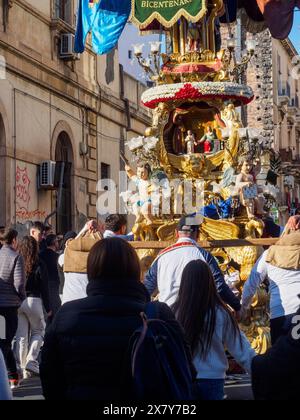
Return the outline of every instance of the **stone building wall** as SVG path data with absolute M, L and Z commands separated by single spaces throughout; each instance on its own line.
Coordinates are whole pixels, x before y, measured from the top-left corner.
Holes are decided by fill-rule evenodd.
M 126 74 L 121 75 L 117 49 L 106 56 L 97 56 L 92 50 L 88 41 L 85 53 L 78 57 L 61 59 L 59 55 L 61 33 L 75 34 L 74 16 L 78 0 L 71 0 L 72 7 L 68 22 L 57 18 L 54 7 L 54 0 L 14 0 L 9 2 L 10 6 L 8 17 L 1 12 L 6 0 L 0 0 L 0 55 L 6 63 L 5 77 L 0 78 L 0 193 L 6 200 L 0 200 L 0 224 L 16 224 L 20 230 L 26 230 L 29 220 L 43 220 L 52 213 L 49 222 L 56 228 L 57 216 L 54 212 L 58 198 L 57 191 L 41 190 L 37 189 L 37 170 L 42 161 L 66 159 L 72 164 L 65 192 L 67 197 L 61 207 L 61 213 L 70 212 L 68 226 L 78 231 L 87 218 L 96 217 L 96 205 L 98 194 L 96 190 L 97 182 L 101 176 L 101 165 L 108 165 L 111 176 L 118 185 L 120 165 L 119 152 L 124 138 L 143 134 L 150 121 L 150 112 L 139 103 L 139 96 L 145 87 Z M 67 210 L 70 203 L 71 209 Z
M 257 41 L 257 45 L 253 59 L 251 61 L 247 71 L 246 80 L 247 84 L 254 90 L 254 101 L 248 105 L 246 109 L 247 119 L 247 126 L 258 129 L 263 137 L 265 146 L 272 147 L 274 144 L 274 132 L 273 105 L 274 91 L 272 67 L 272 39 L 268 30 L 265 31 L 254 36 L 254 39 Z M 249 35 L 249 34 L 245 34 L 245 41 Z

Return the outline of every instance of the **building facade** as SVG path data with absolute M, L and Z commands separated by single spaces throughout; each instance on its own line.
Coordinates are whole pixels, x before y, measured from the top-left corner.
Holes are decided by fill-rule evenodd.
M 142 35 L 137 27 L 132 24 L 128 22 L 121 37 L 119 41 L 119 59 L 121 64 L 123 65 L 124 71 L 134 77 L 135 79 L 143 81 L 144 84 L 147 84 L 148 79 L 134 56 L 134 44 L 143 44 L 143 56 L 145 57 L 149 56 L 151 50 L 150 45 L 151 42 L 161 42 L 161 47 L 163 51 L 165 47 L 165 41 L 163 35 L 154 34 L 150 34 Z
M 254 89 L 255 99 L 247 108 L 246 117 L 248 126 L 258 128 L 266 146 L 271 148 L 275 153 L 273 159 L 277 165 L 273 168 L 279 173 L 278 183 L 280 193 L 279 206 L 283 212 L 287 209 L 288 213 L 292 213 L 300 204 L 300 98 L 300 76 L 297 51 L 289 39 L 282 41 L 273 39 L 268 30 L 256 35 L 257 45 L 255 55 L 247 72 L 247 83 Z M 280 167 L 277 166 L 280 161 Z
M 236 41 L 236 60 L 240 62 L 245 51 L 247 40 L 255 38 L 257 44 L 254 54 L 241 81 L 250 86 L 254 92 L 254 101 L 241 109 L 242 119 L 245 127 L 256 129 L 260 136 L 260 141 L 267 151 L 271 150 L 271 154 L 267 152 L 263 159 L 264 171 L 261 182 L 265 183 L 265 178 L 269 169 L 271 169 L 278 174 L 277 185 L 280 191 L 278 199 L 279 218 L 283 224 L 286 219 L 300 204 L 300 82 L 300 62 L 298 53 L 291 41 L 288 39 L 281 41 L 272 38 L 268 29 L 255 35 L 248 33 L 242 26 L 239 19 L 235 27 L 231 27 L 232 35 Z M 226 25 L 222 30 L 223 45 L 226 46 L 226 41 L 230 36 L 229 30 Z
M 79 56 L 73 53 L 72 44 L 74 40 L 77 0 L 0 0 L 0 191 L 2 197 L 0 201 L 0 225 L 16 225 L 20 231 L 27 231 L 29 221 L 46 219 L 59 232 L 63 233 L 69 230 L 78 230 L 88 218 L 96 218 L 97 181 L 104 178 L 112 178 L 118 187 L 121 166 L 120 153 L 124 148 L 125 140 L 137 135 L 142 135 L 150 120 L 149 111 L 140 105 L 140 96 L 145 87 L 123 71 L 117 49 L 105 56 L 98 56 L 92 51 L 89 41 L 85 53 Z M 40 164 L 49 161 L 56 162 L 54 175 L 55 189 L 40 188 Z

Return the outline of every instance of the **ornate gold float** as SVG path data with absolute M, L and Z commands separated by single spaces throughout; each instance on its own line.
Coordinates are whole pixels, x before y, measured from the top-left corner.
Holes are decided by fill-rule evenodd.
M 168 47 L 164 53 L 160 53 L 158 43 L 151 48 L 150 61 L 142 58 L 142 46 L 135 45 L 135 57 L 155 85 L 142 94 L 142 103 L 153 111 L 152 125 L 146 129 L 144 137 L 130 140 L 127 145 L 133 157 L 142 163 L 140 177 L 127 167 L 128 174 L 137 184 L 145 186 L 147 181 L 159 180 L 169 184 L 170 212 L 166 215 L 160 203 L 151 217 L 146 215 L 154 206 L 153 200 L 142 199 L 137 210 L 137 222 L 134 227 L 133 232 L 144 241 L 171 241 L 175 239 L 176 224 L 182 213 L 176 207 L 176 197 L 185 195 L 182 185 L 175 189 L 173 180 L 190 181 L 195 190 L 197 182 L 203 182 L 203 206 L 218 206 L 220 202 L 230 201 L 230 209 L 226 217 L 204 217 L 200 239 L 215 240 L 259 238 L 263 235 L 264 224 L 261 219 L 263 212 L 263 192 L 256 186 L 254 168 L 248 170 L 249 161 L 259 157 L 259 151 L 249 148 L 248 142 L 243 139 L 240 107 L 245 106 L 254 99 L 252 89 L 241 83 L 241 76 L 254 52 L 254 46 L 250 45 L 247 54 L 240 64 L 235 63 L 233 47 L 222 49 L 218 42 L 218 15 L 224 6 L 222 0 L 200 2 L 206 5 L 197 21 L 188 19 L 185 13 L 179 14 L 170 26 L 156 14 L 155 18 L 165 32 Z M 244 246 L 239 248 L 221 248 L 212 250 L 222 269 L 228 275 L 238 271 L 239 280 L 235 287 L 240 292 L 263 248 L 256 246 Z M 258 353 L 265 352 L 269 344 L 268 296 L 265 290 L 261 288 L 254 301 L 251 311 L 243 328 Z M 149 267 L 158 250 L 139 250 L 144 272 Z M 140 28 L 150 31 L 153 20 Z M 148 193 L 150 198 L 153 186 L 149 184 Z

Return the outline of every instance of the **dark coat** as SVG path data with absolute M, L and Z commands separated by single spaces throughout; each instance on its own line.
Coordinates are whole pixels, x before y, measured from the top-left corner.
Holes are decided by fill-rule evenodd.
M 59 285 L 60 282 L 58 270 L 58 260 L 59 256 L 56 252 L 49 248 L 46 248 L 44 251 L 40 252 L 40 257 L 44 262 L 46 265 L 48 273 L 49 282 L 57 283 L 55 284 Z
M 39 259 L 35 266 L 32 269 L 31 273 L 27 276 L 26 283 L 26 293 L 27 297 L 37 297 L 42 299 L 42 302 L 46 312 L 48 313 L 51 309 L 50 304 L 49 292 L 48 283 L 49 283 L 48 278 L 48 273 L 47 268 L 43 260 Z
M 298 324 L 293 325 L 289 334 L 278 339 L 275 344 L 266 354 L 257 356 L 253 359 L 252 366 L 252 385 L 255 399 L 260 400 L 299 400 L 300 358 L 300 309 L 297 314 L 298 318 Z
M 129 367 L 125 365 L 129 341 L 132 334 L 141 324 L 140 314 L 145 308 L 150 299 L 148 292 L 142 284 L 138 283 L 123 286 L 119 283 L 91 281 L 87 288 L 88 297 L 80 300 L 70 302 L 62 306 L 46 334 L 40 368 L 40 373 L 44 395 L 46 399 L 57 400 L 117 400 L 128 398 L 126 381 L 121 386 L 124 371 Z M 182 331 L 167 304 L 157 302 L 159 317 L 167 322 L 182 335 Z

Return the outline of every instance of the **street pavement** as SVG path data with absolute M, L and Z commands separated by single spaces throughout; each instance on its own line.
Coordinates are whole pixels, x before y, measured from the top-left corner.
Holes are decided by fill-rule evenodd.
M 252 400 L 253 398 L 249 376 L 245 375 L 232 375 L 226 383 L 225 389 L 225 393 L 228 400 Z M 13 392 L 14 400 L 43 400 L 42 392 L 39 377 L 35 377 L 23 381 L 21 385 Z

